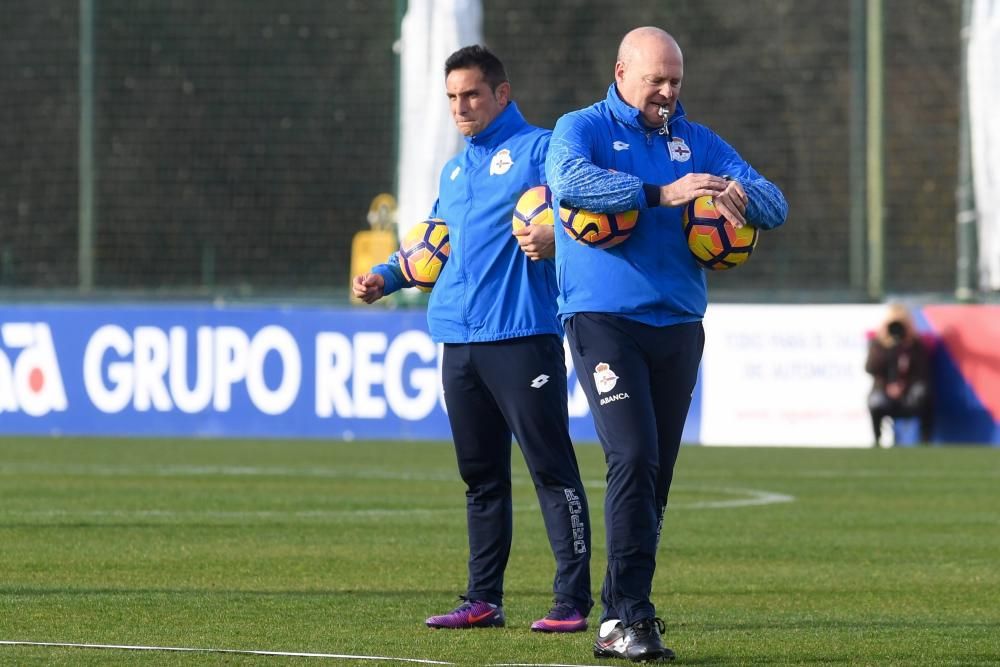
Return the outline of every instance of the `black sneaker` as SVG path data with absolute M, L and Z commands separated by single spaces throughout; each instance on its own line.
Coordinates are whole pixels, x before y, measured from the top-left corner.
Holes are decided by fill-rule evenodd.
M 617 619 L 609 619 L 600 624 L 593 648 L 594 656 L 600 658 L 626 658 L 627 640 L 623 624 Z
M 624 628 L 625 640 L 625 657 L 629 660 L 635 662 L 644 662 L 662 660 L 672 660 L 676 657 L 672 650 L 663 646 L 661 639 L 661 633 L 665 632 L 665 626 L 662 620 L 658 618 L 649 618 L 639 620 Z

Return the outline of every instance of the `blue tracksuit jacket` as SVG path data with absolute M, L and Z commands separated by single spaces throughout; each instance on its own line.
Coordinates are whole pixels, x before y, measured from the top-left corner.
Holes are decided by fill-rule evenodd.
M 734 149 L 708 127 L 688 121 L 679 103 L 669 123 L 669 135 L 643 125 L 638 110 L 623 101 L 612 83 L 605 100 L 563 116 L 554 128 L 546 165 L 547 178 L 554 202 L 599 212 L 616 212 L 639 209 L 639 219 L 630 239 L 608 250 L 594 249 L 575 242 L 565 233 L 558 232 L 556 261 L 559 287 L 559 313 L 564 319 L 577 312 L 605 312 L 657 326 L 701 320 L 708 304 L 705 275 L 690 253 L 682 229 L 682 207 L 650 207 L 646 192 L 690 173 L 706 173 L 738 179 L 749 197 L 746 219 L 757 228 L 769 229 L 784 223 L 788 207 L 780 190 L 755 171 Z
M 446 164 L 441 175 L 438 199 L 429 216 L 444 219 L 449 229 L 451 253 L 431 293 L 428 305 L 428 327 L 435 342 L 460 343 L 493 341 L 540 334 L 563 334 L 556 312 L 555 266 L 552 259 L 532 261 L 523 254 L 511 232 L 513 209 L 522 192 L 545 182 L 544 164 L 551 132 L 528 124 L 513 101 L 480 135 L 467 138 L 465 150 Z M 386 280 L 386 295 L 407 285 L 394 254 L 388 262 L 372 269 Z

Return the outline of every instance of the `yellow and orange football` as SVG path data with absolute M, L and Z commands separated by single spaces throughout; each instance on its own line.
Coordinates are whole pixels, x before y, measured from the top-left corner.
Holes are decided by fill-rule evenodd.
M 422 291 L 430 293 L 450 255 L 450 242 L 448 228 L 442 219 L 428 219 L 413 225 L 404 236 L 397 254 L 399 265 L 407 281 Z
M 577 208 L 560 207 L 560 219 L 564 230 L 575 240 L 585 245 L 596 248 L 605 249 L 613 247 L 627 240 L 631 234 L 638 220 L 638 211 L 634 210 L 615 213 L 598 213 Z
M 695 259 L 703 268 L 711 270 L 725 270 L 739 266 L 747 261 L 754 249 L 758 238 L 758 229 L 749 225 L 737 229 L 715 208 L 714 199 L 710 196 L 703 196 L 695 199 L 684 208 L 683 219 L 683 229 L 690 250 Z
M 540 185 L 529 189 L 522 194 L 515 207 L 512 219 L 512 227 L 516 231 L 530 225 L 554 225 L 554 213 L 552 207 L 552 196 L 548 186 Z

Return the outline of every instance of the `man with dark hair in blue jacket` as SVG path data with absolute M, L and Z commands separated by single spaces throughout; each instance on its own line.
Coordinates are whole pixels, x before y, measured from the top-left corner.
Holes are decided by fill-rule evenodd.
M 564 205 L 600 212 L 640 211 L 631 238 L 607 250 L 575 243 L 566 233 L 557 233 L 557 272 L 559 283 L 559 312 L 567 333 L 575 367 L 586 394 L 608 465 L 605 505 L 608 563 L 601 594 L 602 610 L 594 655 L 642 661 L 674 658 L 674 652 L 662 645 L 663 626 L 650 599 L 656 552 L 674 466 L 704 344 L 702 321 L 707 305 L 706 278 L 688 249 L 681 222 L 683 206 L 700 196 L 713 196 L 718 210 L 737 227 L 748 224 L 767 230 L 784 223 L 788 207 L 779 189 L 756 172 L 736 151 L 709 128 L 689 121 L 678 101 L 683 75 L 683 55 L 674 38 L 659 28 L 645 27 L 628 32 L 620 46 L 612 83 L 605 100 L 562 117 L 555 126 L 545 167 L 555 206 Z
M 531 630 L 547 632 L 585 631 L 591 606 L 589 510 L 569 432 L 565 359 L 557 314 L 553 226 L 533 225 L 511 234 L 513 209 L 522 192 L 545 182 L 544 163 L 551 132 L 529 125 L 510 98 L 510 84 L 500 59 L 482 46 L 470 46 L 451 54 L 445 65 L 446 87 L 454 122 L 467 141 L 465 150 L 445 165 L 431 217 L 444 219 L 449 229 L 451 253 L 430 295 L 427 316 L 432 339 L 444 345 L 441 378 L 461 476 L 466 484 L 470 579 L 462 604 L 449 613 L 428 618 L 426 625 L 436 628 L 503 627 L 503 579 L 512 541 L 511 436 L 517 438 L 533 480 L 556 563 L 553 607 L 546 616 L 532 623 Z M 353 294 L 368 304 L 407 285 L 396 257 L 353 280 Z

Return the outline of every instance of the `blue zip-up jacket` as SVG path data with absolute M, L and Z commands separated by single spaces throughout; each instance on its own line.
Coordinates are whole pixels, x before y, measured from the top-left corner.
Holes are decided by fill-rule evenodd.
M 745 216 L 750 224 L 768 230 L 784 223 L 788 205 L 779 189 L 756 172 L 729 144 L 707 127 L 688 120 L 680 103 L 669 121 L 669 134 L 644 126 L 639 111 L 621 99 L 613 82 L 604 101 L 560 117 L 554 129 L 545 170 L 555 206 L 561 204 L 599 212 L 640 211 L 637 223 L 629 239 L 607 250 L 590 248 L 572 240 L 568 235 L 557 229 L 557 273 L 560 293 L 559 314 L 564 319 L 577 312 L 611 313 L 656 326 L 661 326 L 701 320 L 707 307 L 707 287 L 704 273 L 689 251 L 682 229 L 682 207 L 658 207 L 658 187 L 692 173 L 707 173 L 739 180 L 749 199 Z
M 481 134 L 466 138 L 465 150 L 446 164 L 442 171 L 438 198 L 429 216 L 444 219 L 449 229 L 451 253 L 431 293 L 427 313 L 429 330 L 433 341 L 448 343 L 486 342 L 541 334 L 563 334 L 557 314 L 555 267 L 552 259 L 532 261 L 523 253 L 512 233 L 512 215 L 518 199 L 527 189 L 545 183 L 544 165 L 551 132 L 528 124 L 513 101 Z M 408 285 L 398 265 L 398 259 L 394 254 L 388 262 L 372 269 L 384 277 L 386 295 Z

